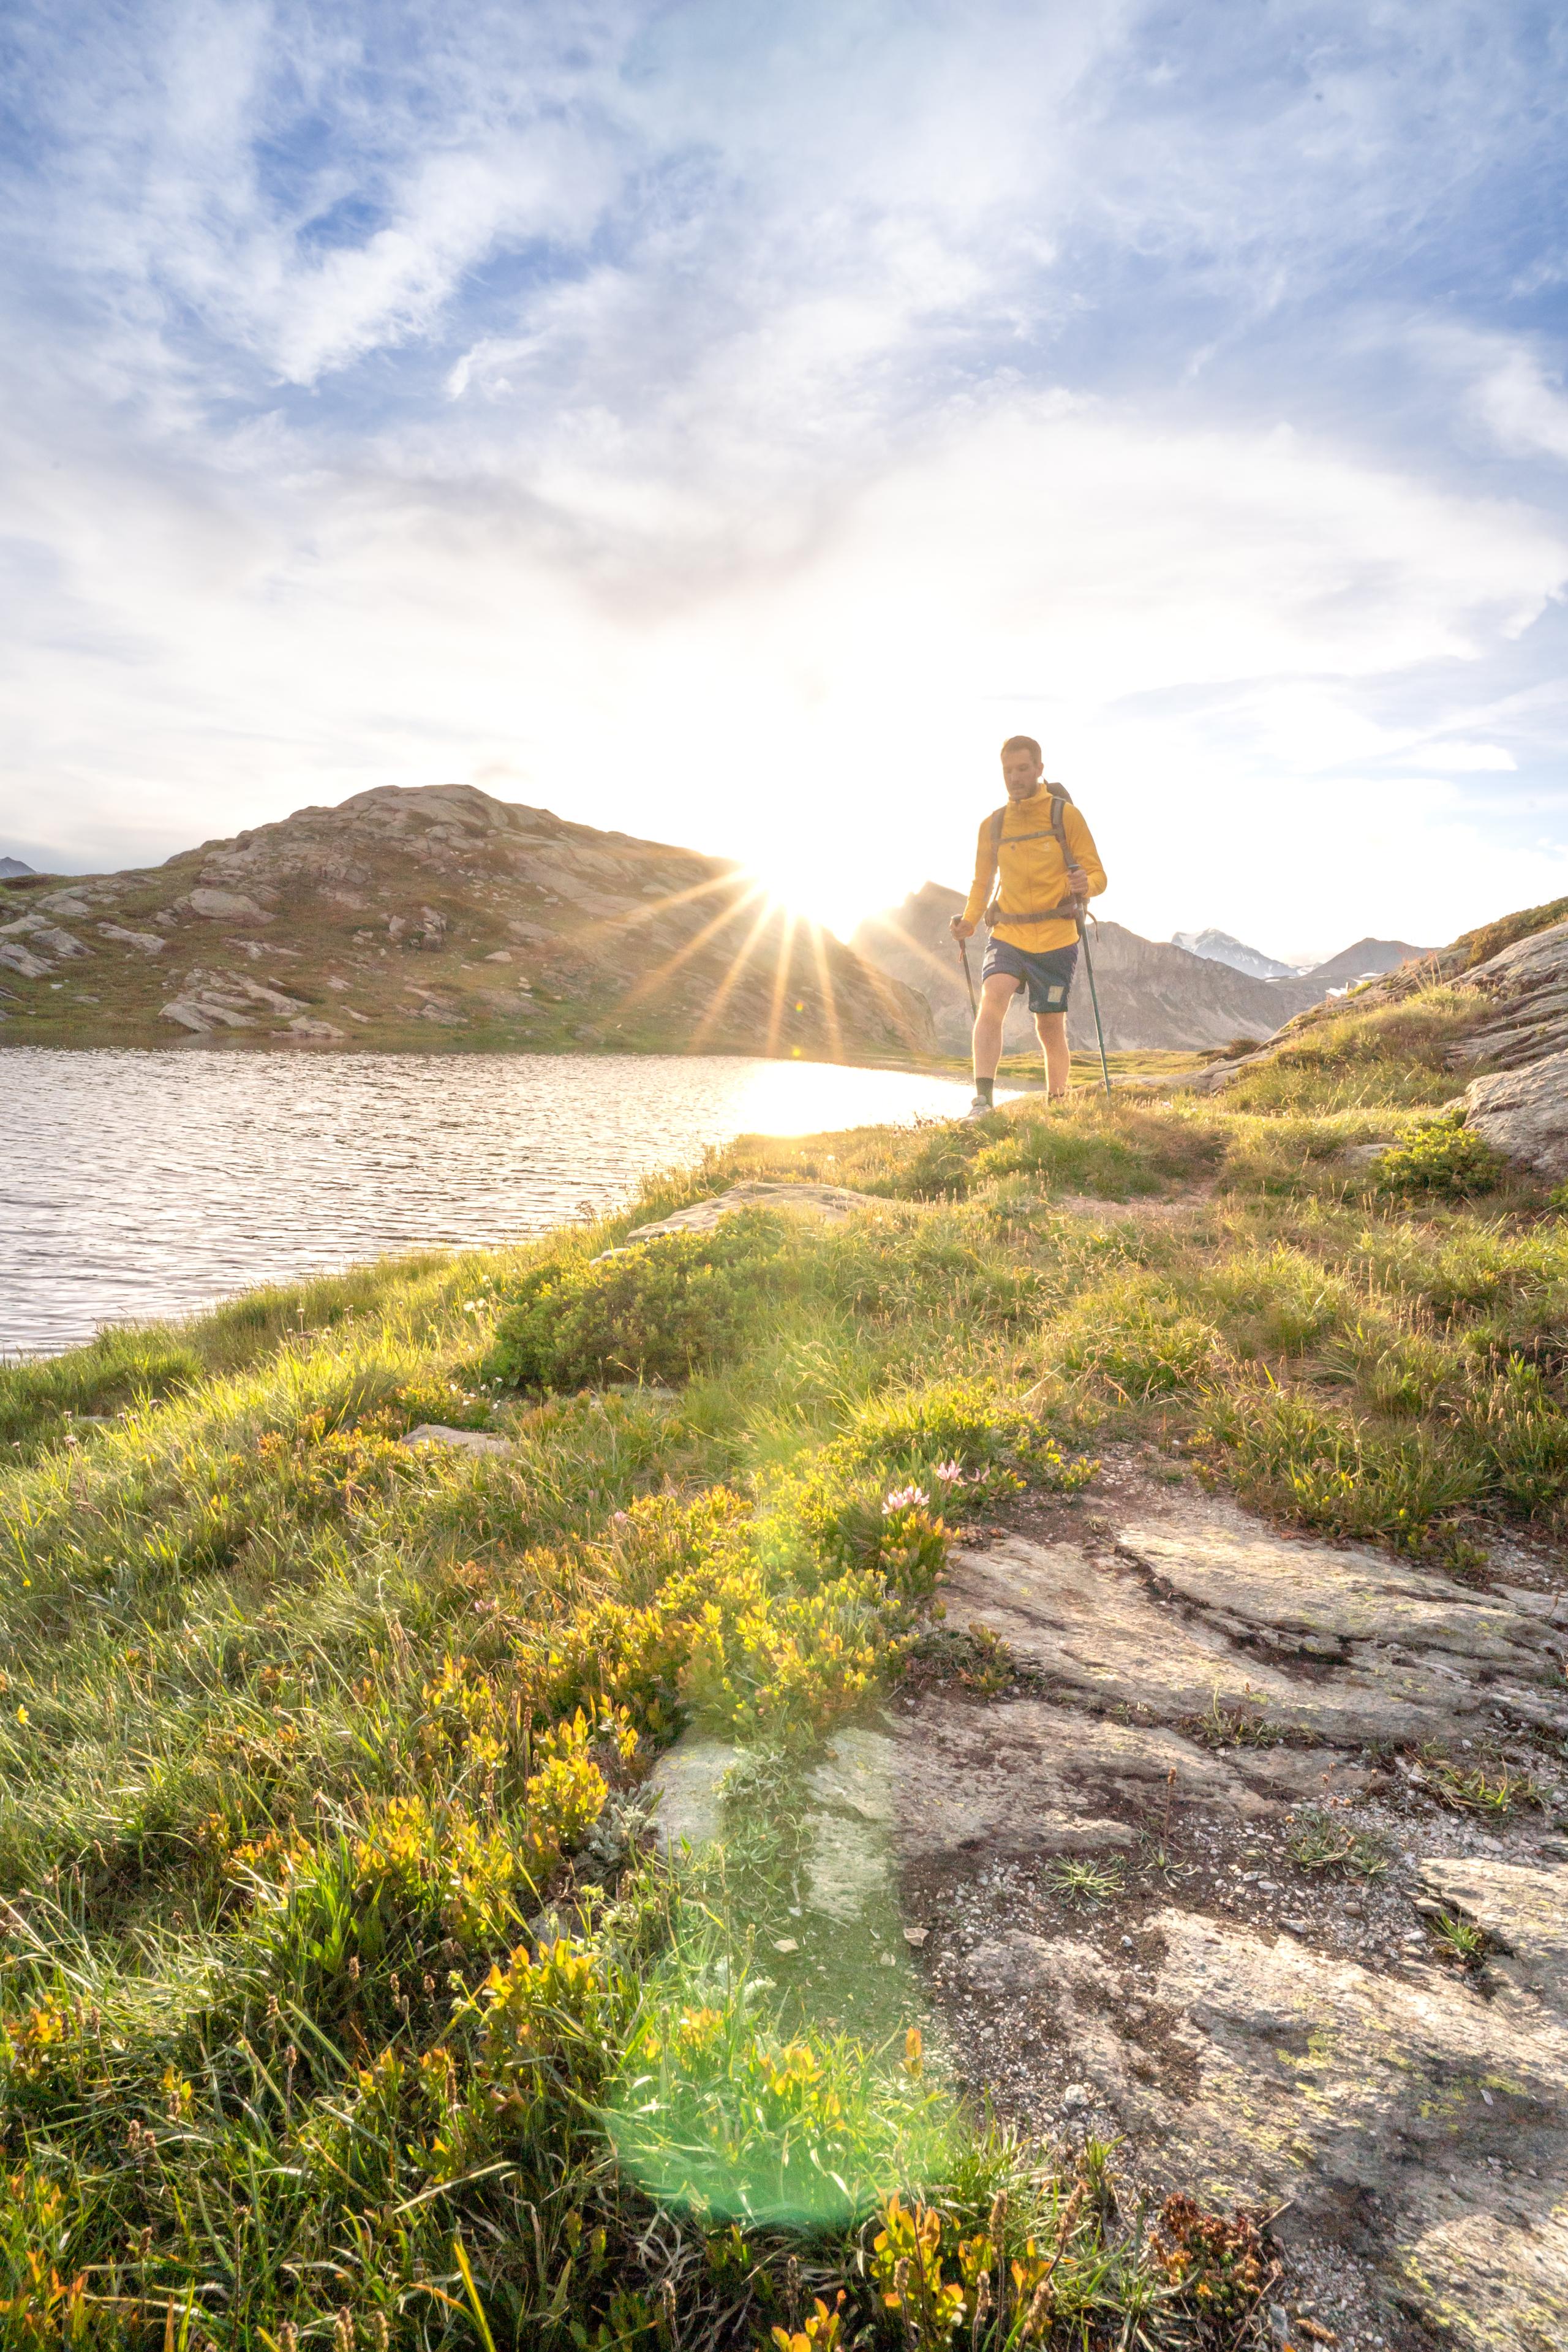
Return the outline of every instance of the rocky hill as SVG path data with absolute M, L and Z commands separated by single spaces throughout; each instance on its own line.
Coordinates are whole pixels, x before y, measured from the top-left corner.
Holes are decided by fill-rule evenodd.
M 1103 922 L 1091 929 L 1091 950 L 1108 1048 L 1121 1050 L 1222 1046 L 1246 1036 L 1264 1040 L 1291 1016 L 1321 1001 L 1328 983 L 1304 979 L 1262 980 L 1172 944 L 1152 941 L 1115 923 Z M 972 1021 L 962 971 L 946 926 L 964 902 L 961 893 L 930 882 L 897 908 L 862 923 L 852 940 L 861 957 L 930 998 L 938 1040 L 951 1053 L 966 1051 Z M 1087 988 L 1078 987 L 1069 1013 L 1069 1036 L 1074 1048 L 1089 1049 L 1094 1044 L 1093 1017 Z M 1020 995 L 1008 1015 L 1006 1040 L 1009 1048 L 1033 1043 L 1033 1032 Z M 977 981 L 985 941 L 983 934 L 969 946 L 972 967 Z
M 1499 919 L 1300 1016 L 1255 1054 L 1215 1063 L 1205 1071 L 1170 1081 L 1176 1087 L 1215 1093 L 1280 1059 L 1299 1060 L 1320 1051 L 1324 1022 L 1363 1023 L 1422 994 L 1459 1017 L 1449 1028 L 1443 1060 L 1455 1076 L 1455 1099 L 1463 1102 L 1467 1124 L 1505 1157 L 1551 1181 L 1568 1179 L 1568 901 L 1566 898 Z
M 155 868 L 79 878 L 16 877 L 0 888 L 0 1040 L 34 1045 L 315 1046 L 416 1050 L 558 1050 L 590 1043 L 636 1050 L 703 1049 L 834 1057 L 930 1053 L 936 1045 L 926 1001 L 823 932 L 788 924 L 737 867 L 695 852 L 563 821 L 545 810 L 505 803 L 468 785 L 379 788 L 182 854 Z
M 1381 976 L 1395 971 L 1403 964 L 1427 957 L 1432 951 L 1407 942 L 1368 938 L 1352 944 L 1327 961 L 1312 969 L 1306 976 L 1327 986 L 1343 987 L 1372 976 Z

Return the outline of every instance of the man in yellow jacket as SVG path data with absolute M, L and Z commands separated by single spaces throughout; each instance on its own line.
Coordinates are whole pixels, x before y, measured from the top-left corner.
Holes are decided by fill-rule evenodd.
M 1000 756 L 1008 803 L 979 827 L 973 879 L 963 913 L 952 918 L 952 933 L 961 941 L 972 936 L 984 912 L 992 928 L 973 1032 L 974 1097 L 968 1117 L 981 1118 L 991 1110 L 1007 1007 L 1016 992 L 1026 986 L 1044 1055 L 1048 1097 L 1066 1096 L 1069 1082 L 1067 1007 L 1079 952 L 1077 904 L 1105 890 L 1108 879 L 1087 824 L 1076 807 L 1044 781 L 1042 752 L 1034 739 L 1014 735 L 1003 744 Z M 993 882 L 999 876 L 996 898 L 989 909 Z

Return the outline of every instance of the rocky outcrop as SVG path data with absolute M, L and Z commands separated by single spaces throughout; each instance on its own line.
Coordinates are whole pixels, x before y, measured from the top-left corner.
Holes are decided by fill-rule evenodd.
M 1568 1180 L 1568 1050 L 1561 1050 L 1524 1067 L 1478 1078 L 1464 1092 L 1467 1121 L 1494 1150 L 1553 1183 Z
M 1338 2342 L 1343 2352 L 1445 2343 L 1470 2352 L 1543 2352 L 1568 2340 L 1568 1848 L 1561 1835 L 1568 1708 L 1558 1657 L 1568 1605 L 1554 1573 L 1521 1558 L 1499 1561 L 1489 1591 L 1369 1550 L 1282 1536 L 1219 1498 L 1154 1484 L 1131 1453 L 1106 1462 L 1100 1510 L 1037 1496 L 1008 1531 L 956 1555 L 942 1591 L 947 1614 L 889 1707 L 838 1734 L 812 1778 L 801 1926 L 777 1950 L 816 1990 L 855 1965 L 915 1969 L 953 2070 L 1002 2116 L 1039 2132 L 1112 2141 L 1124 2181 L 1275 2210 L 1287 2267 L 1279 2297 L 1317 2333 L 1275 2326 L 1276 2340 Z M 718 1832 L 723 1748 L 663 1766 L 669 1844 Z M 1493 1790 L 1511 1779 L 1516 1801 L 1493 1811 L 1472 1801 L 1477 1766 Z
M 1568 921 L 1559 922 L 1513 943 L 1458 977 L 1454 984 L 1485 1000 L 1485 1008 L 1475 1026 L 1456 1048 L 1452 1058 L 1458 1066 L 1484 1059 L 1508 1068 L 1523 1067 L 1568 1048 Z
M 1177 946 L 1149 940 L 1114 922 L 1093 924 L 1089 943 L 1108 1047 L 1113 1050 L 1220 1046 L 1244 1035 L 1264 1040 L 1293 1014 L 1321 1001 L 1328 986 L 1299 979 L 1260 980 Z M 860 955 L 929 998 L 940 1043 L 950 1052 L 966 1051 L 972 1022 L 966 990 L 947 921 L 965 903 L 960 893 L 929 882 L 898 908 L 863 922 L 852 938 Z M 1092 1009 L 1081 976 L 1069 1010 L 1069 1039 L 1076 1050 L 1091 1050 L 1095 1041 Z M 1034 1046 L 1034 1031 L 1020 994 L 1008 1014 L 1007 1049 Z M 977 982 L 985 944 L 984 932 L 970 943 L 970 961 Z
M 1342 1009 L 1369 1013 L 1403 1000 L 1421 988 L 1447 986 L 1475 1001 L 1474 1019 L 1447 1051 L 1448 1065 L 1459 1070 L 1483 1061 L 1519 1072 L 1568 1056 L 1568 924 L 1560 903 L 1505 919 L 1353 991 Z M 1526 1086 L 1473 1084 L 1464 1097 L 1473 1124 L 1495 1148 L 1541 1173 L 1568 1173 L 1560 1162 L 1562 1068 L 1552 1066 Z M 1342 1010 L 1340 999 L 1317 1013 L 1310 1011 L 1259 1051 L 1169 1082 L 1195 1091 L 1217 1091 L 1305 1036 L 1317 1021 Z
M 567 823 L 546 810 L 505 803 L 468 785 L 375 789 L 191 851 L 155 869 L 0 890 L 0 961 L 21 983 L 7 1012 L 6 1042 L 151 1045 L 210 1041 L 240 1047 L 365 1046 L 429 1052 L 468 1047 L 575 1050 L 585 1045 L 873 1059 L 935 1049 L 926 999 L 864 962 L 832 936 L 790 922 L 737 867 L 688 850 Z

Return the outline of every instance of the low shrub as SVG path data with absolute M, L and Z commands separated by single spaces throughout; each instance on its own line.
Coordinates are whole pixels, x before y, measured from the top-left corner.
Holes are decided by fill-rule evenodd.
M 679 1233 L 660 1236 L 595 1260 L 552 1260 L 530 1271 L 511 1294 L 497 1325 L 483 1376 L 510 1386 L 560 1390 L 615 1379 L 682 1381 L 698 1368 L 726 1362 L 762 1319 L 764 1302 L 776 1302 L 800 1255 L 800 1235 L 790 1221 L 763 1211 L 746 1210 L 726 1217 L 709 1234 Z
M 1451 1108 L 1414 1126 L 1401 1141 L 1385 1151 L 1373 1166 L 1378 1190 L 1390 1197 L 1405 1200 L 1424 1196 L 1459 1201 L 1495 1190 L 1507 1173 L 1507 1161 L 1465 1124 L 1463 1110 Z

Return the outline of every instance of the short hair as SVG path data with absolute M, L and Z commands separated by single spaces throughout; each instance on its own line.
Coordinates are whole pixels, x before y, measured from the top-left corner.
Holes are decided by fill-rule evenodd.
M 1037 741 L 1026 735 L 1019 734 L 1009 737 L 1002 745 L 1000 756 L 1005 757 L 1010 752 L 1022 750 L 1030 752 L 1037 761 L 1044 761 L 1041 748 Z

